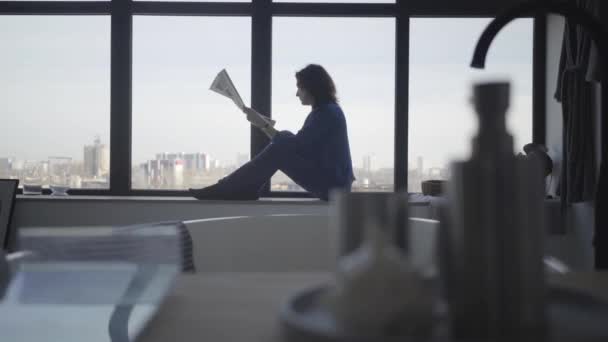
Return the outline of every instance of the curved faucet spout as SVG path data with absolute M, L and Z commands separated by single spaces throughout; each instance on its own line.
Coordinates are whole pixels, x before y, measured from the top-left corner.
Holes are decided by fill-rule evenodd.
M 596 43 L 602 60 L 608 59 L 608 48 L 606 40 L 608 36 L 607 32 L 600 22 L 589 13 L 572 4 L 564 2 L 544 1 L 525 2 L 515 6 L 495 18 L 486 28 L 481 35 L 475 48 L 471 67 L 483 69 L 485 65 L 486 56 L 489 48 L 493 40 L 500 30 L 513 20 L 519 17 L 534 15 L 551 14 L 558 14 L 589 30 L 592 38 Z

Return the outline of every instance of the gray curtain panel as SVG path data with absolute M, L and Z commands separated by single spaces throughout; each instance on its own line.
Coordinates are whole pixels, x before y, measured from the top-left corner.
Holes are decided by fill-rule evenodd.
M 555 94 L 555 98 L 562 103 L 563 113 L 563 160 L 559 191 L 563 210 L 570 203 L 588 201 L 594 199 L 596 174 L 595 170 L 594 105 L 594 82 L 600 81 L 599 61 L 596 48 L 587 30 L 567 20 L 564 33 L 557 88 Z M 588 12 L 599 17 L 599 0 L 571 0 L 577 5 Z

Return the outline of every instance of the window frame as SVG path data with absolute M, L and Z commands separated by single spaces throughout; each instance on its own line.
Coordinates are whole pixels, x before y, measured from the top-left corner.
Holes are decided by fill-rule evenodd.
M 512 4 L 510 0 L 496 1 L 469 0 L 456 2 L 451 0 L 398 0 L 394 3 L 322 3 L 286 2 L 274 3 L 270 0 L 253 0 L 249 2 L 162 2 L 122 0 L 102 1 L 0 1 L 0 15 L 111 15 L 111 27 L 110 185 L 109 189 L 73 189 L 69 192 L 74 195 L 107 196 L 190 196 L 186 190 L 131 189 L 132 147 L 132 71 L 133 15 L 175 16 L 251 16 L 251 91 L 252 107 L 271 116 L 272 28 L 272 17 L 382 17 L 395 18 L 395 101 L 394 124 L 394 191 L 407 191 L 408 149 L 409 63 L 409 51 L 410 19 L 418 17 L 457 18 L 493 17 Z M 546 133 L 546 107 L 544 99 L 546 92 L 546 16 L 536 16 L 533 22 L 533 115 L 532 119 L 533 142 L 544 144 Z M 251 127 L 250 152 L 254 157 L 268 144 L 268 140 L 257 128 Z M 271 192 L 268 182 L 263 189 L 262 196 L 277 197 L 310 197 L 308 193 L 294 192 Z M 43 194 L 50 194 L 50 189 L 44 189 Z

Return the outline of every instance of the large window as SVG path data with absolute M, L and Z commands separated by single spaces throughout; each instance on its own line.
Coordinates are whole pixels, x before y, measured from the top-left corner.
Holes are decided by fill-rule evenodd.
M 520 152 L 524 144 L 532 142 L 532 51 L 533 19 L 521 19 L 512 23 L 500 33 L 489 52 L 484 70 L 473 69 L 469 67 L 477 39 L 490 20 L 482 19 L 413 18 L 411 22 L 410 51 L 409 162 L 408 191 L 420 192 L 420 182 L 427 179 L 448 179 L 450 161 L 468 157 L 471 138 L 477 131 L 476 117 L 470 102 L 472 85 L 479 80 L 509 80 L 512 84 L 511 106 L 507 118 L 508 129 L 514 138 L 514 149 Z
M 278 129 L 297 132 L 312 109 L 297 100 L 295 73 L 310 63 L 324 65 L 336 83 L 339 102 L 345 113 L 355 176 L 353 191 L 392 191 L 398 189 L 419 192 L 421 180 L 450 178 L 449 162 L 469 156 L 470 141 L 477 128 L 475 115 L 470 102 L 472 83 L 481 80 L 510 80 L 512 84 L 511 107 L 507 118 L 516 153 L 528 142 L 543 143 L 543 103 L 533 103 L 533 94 L 542 101 L 544 89 L 543 30 L 533 31 L 543 23 L 529 18 L 516 20 L 499 33 L 489 51 L 486 70 L 471 69 L 470 64 L 474 47 L 483 29 L 505 4 L 501 2 L 480 2 L 474 7 L 447 0 L 439 0 L 431 6 L 421 1 L 369 0 L 250 0 L 54 1 L 0 1 L 0 39 L 4 45 L 0 57 L 0 127 L 5 128 L 0 139 L 0 178 L 19 178 L 22 184 L 69 186 L 78 195 L 187 195 L 186 188 L 212 185 L 262 151 L 269 139 L 247 122 L 244 114 L 228 99 L 208 89 L 219 71 L 227 69 L 246 105 L 272 116 Z M 303 196 L 303 190 L 283 173 L 276 172 L 262 196 Z
M 273 69 L 272 116 L 277 122 L 277 128 L 298 132 L 311 108 L 303 107 L 295 96 L 296 90 L 295 72 L 310 63 L 320 64 L 326 68 L 336 83 L 339 101 L 346 117 L 356 181 L 353 186 L 355 191 L 392 191 L 394 179 L 394 128 L 395 22 L 394 18 L 273 18 Z M 279 173 L 273 178 L 271 190 L 278 191 L 299 189 L 284 175 Z
M 17 178 L 24 184 L 68 186 L 72 188 L 109 188 L 110 100 L 110 16 L 69 17 L 65 16 L 17 16 L 5 15 L 0 17 L 0 39 L 2 46 L 0 57 L 0 126 L 2 130 L 0 137 L 0 178 Z
M 250 103 L 251 18 L 219 17 L 170 17 L 138 16 L 134 18 L 133 57 L 133 150 L 132 184 L 135 189 L 180 189 L 210 185 L 249 159 L 250 139 L 250 126 L 244 115 L 230 100 L 209 90 L 210 85 L 218 72 L 224 68 L 228 71 L 245 102 Z

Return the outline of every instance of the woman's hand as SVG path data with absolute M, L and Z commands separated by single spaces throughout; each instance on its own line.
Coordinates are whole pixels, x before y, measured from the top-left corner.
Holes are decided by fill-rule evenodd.
M 246 115 L 248 121 L 253 125 L 259 128 L 266 128 L 270 126 L 270 122 L 265 120 L 263 116 L 259 113 L 253 109 L 248 107 L 244 107 L 243 111 Z

